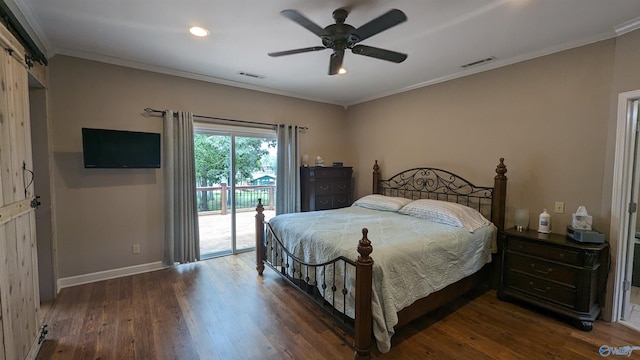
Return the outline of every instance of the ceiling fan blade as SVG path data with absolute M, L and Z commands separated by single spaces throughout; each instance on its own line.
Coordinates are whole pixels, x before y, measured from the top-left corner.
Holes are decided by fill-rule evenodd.
M 323 35 L 323 28 L 313 22 L 302 14 L 296 10 L 291 9 L 287 9 L 282 11 L 281 10 L 281 14 L 286 17 L 302 26 L 316 35 L 320 37 Z
M 344 55 L 344 50 L 335 50 L 332 54 L 330 58 L 330 60 L 329 75 L 333 75 L 338 74 L 339 71 L 342 66 Z
M 267 53 L 269 56 L 273 57 L 277 57 L 281 56 L 288 55 L 303 53 L 317 51 L 321 50 L 325 50 L 326 48 L 322 46 L 314 46 L 316 47 L 311 47 L 296 49 L 284 51 Z
M 357 45 L 352 48 L 352 52 L 355 54 L 367 56 L 383 60 L 399 63 L 403 62 L 408 56 L 405 54 L 392 51 L 369 46 L 363 45 Z
M 353 33 L 359 38 L 358 42 L 366 39 L 381 32 L 407 20 L 406 16 L 401 10 L 393 9 L 388 12 L 372 20 L 356 29 Z

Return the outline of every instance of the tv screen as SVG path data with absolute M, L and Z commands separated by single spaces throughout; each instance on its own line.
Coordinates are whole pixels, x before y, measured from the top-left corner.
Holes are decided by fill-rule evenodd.
M 102 129 L 82 128 L 82 134 L 84 165 L 85 168 L 160 168 L 161 154 L 160 133 L 152 133 Z

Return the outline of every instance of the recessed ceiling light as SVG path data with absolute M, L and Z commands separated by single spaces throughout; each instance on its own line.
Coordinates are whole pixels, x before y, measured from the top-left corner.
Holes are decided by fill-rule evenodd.
M 192 35 L 199 37 L 204 37 L 209 35 L 209 31 L 208 30 L 201 27 L 195 26 L 194 26 L 190 28 L 189 31 Z
M 338 74 L 342 75 L 347 73 L 347 70 L 343 68 L 340 68 L 338 72 Z

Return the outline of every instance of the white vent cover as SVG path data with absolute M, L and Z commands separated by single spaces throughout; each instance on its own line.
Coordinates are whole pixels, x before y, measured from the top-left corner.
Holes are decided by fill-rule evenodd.
M 467 68 L 471 67 L 476 66 L 490 62 L 496 59 L 497 58 L 493 56 L 491 57 L 475 61 L 461 66 L 461 67 L 466 69 Z
M 239 75 L 248 77 L 258 79 L 264 79 L 265 77 L 266 76 L 254 74 L 246 72 L 240 71 L 237 74 Z

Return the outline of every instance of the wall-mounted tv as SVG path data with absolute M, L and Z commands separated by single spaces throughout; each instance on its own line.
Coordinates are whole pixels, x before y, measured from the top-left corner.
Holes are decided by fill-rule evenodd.
M 160 168 L 161 160 L 161 138 L 159 133 L 135 132 L 129 131 L 87 128 L 82 128 L 82 134 L 84 165 L 85 168 Z

